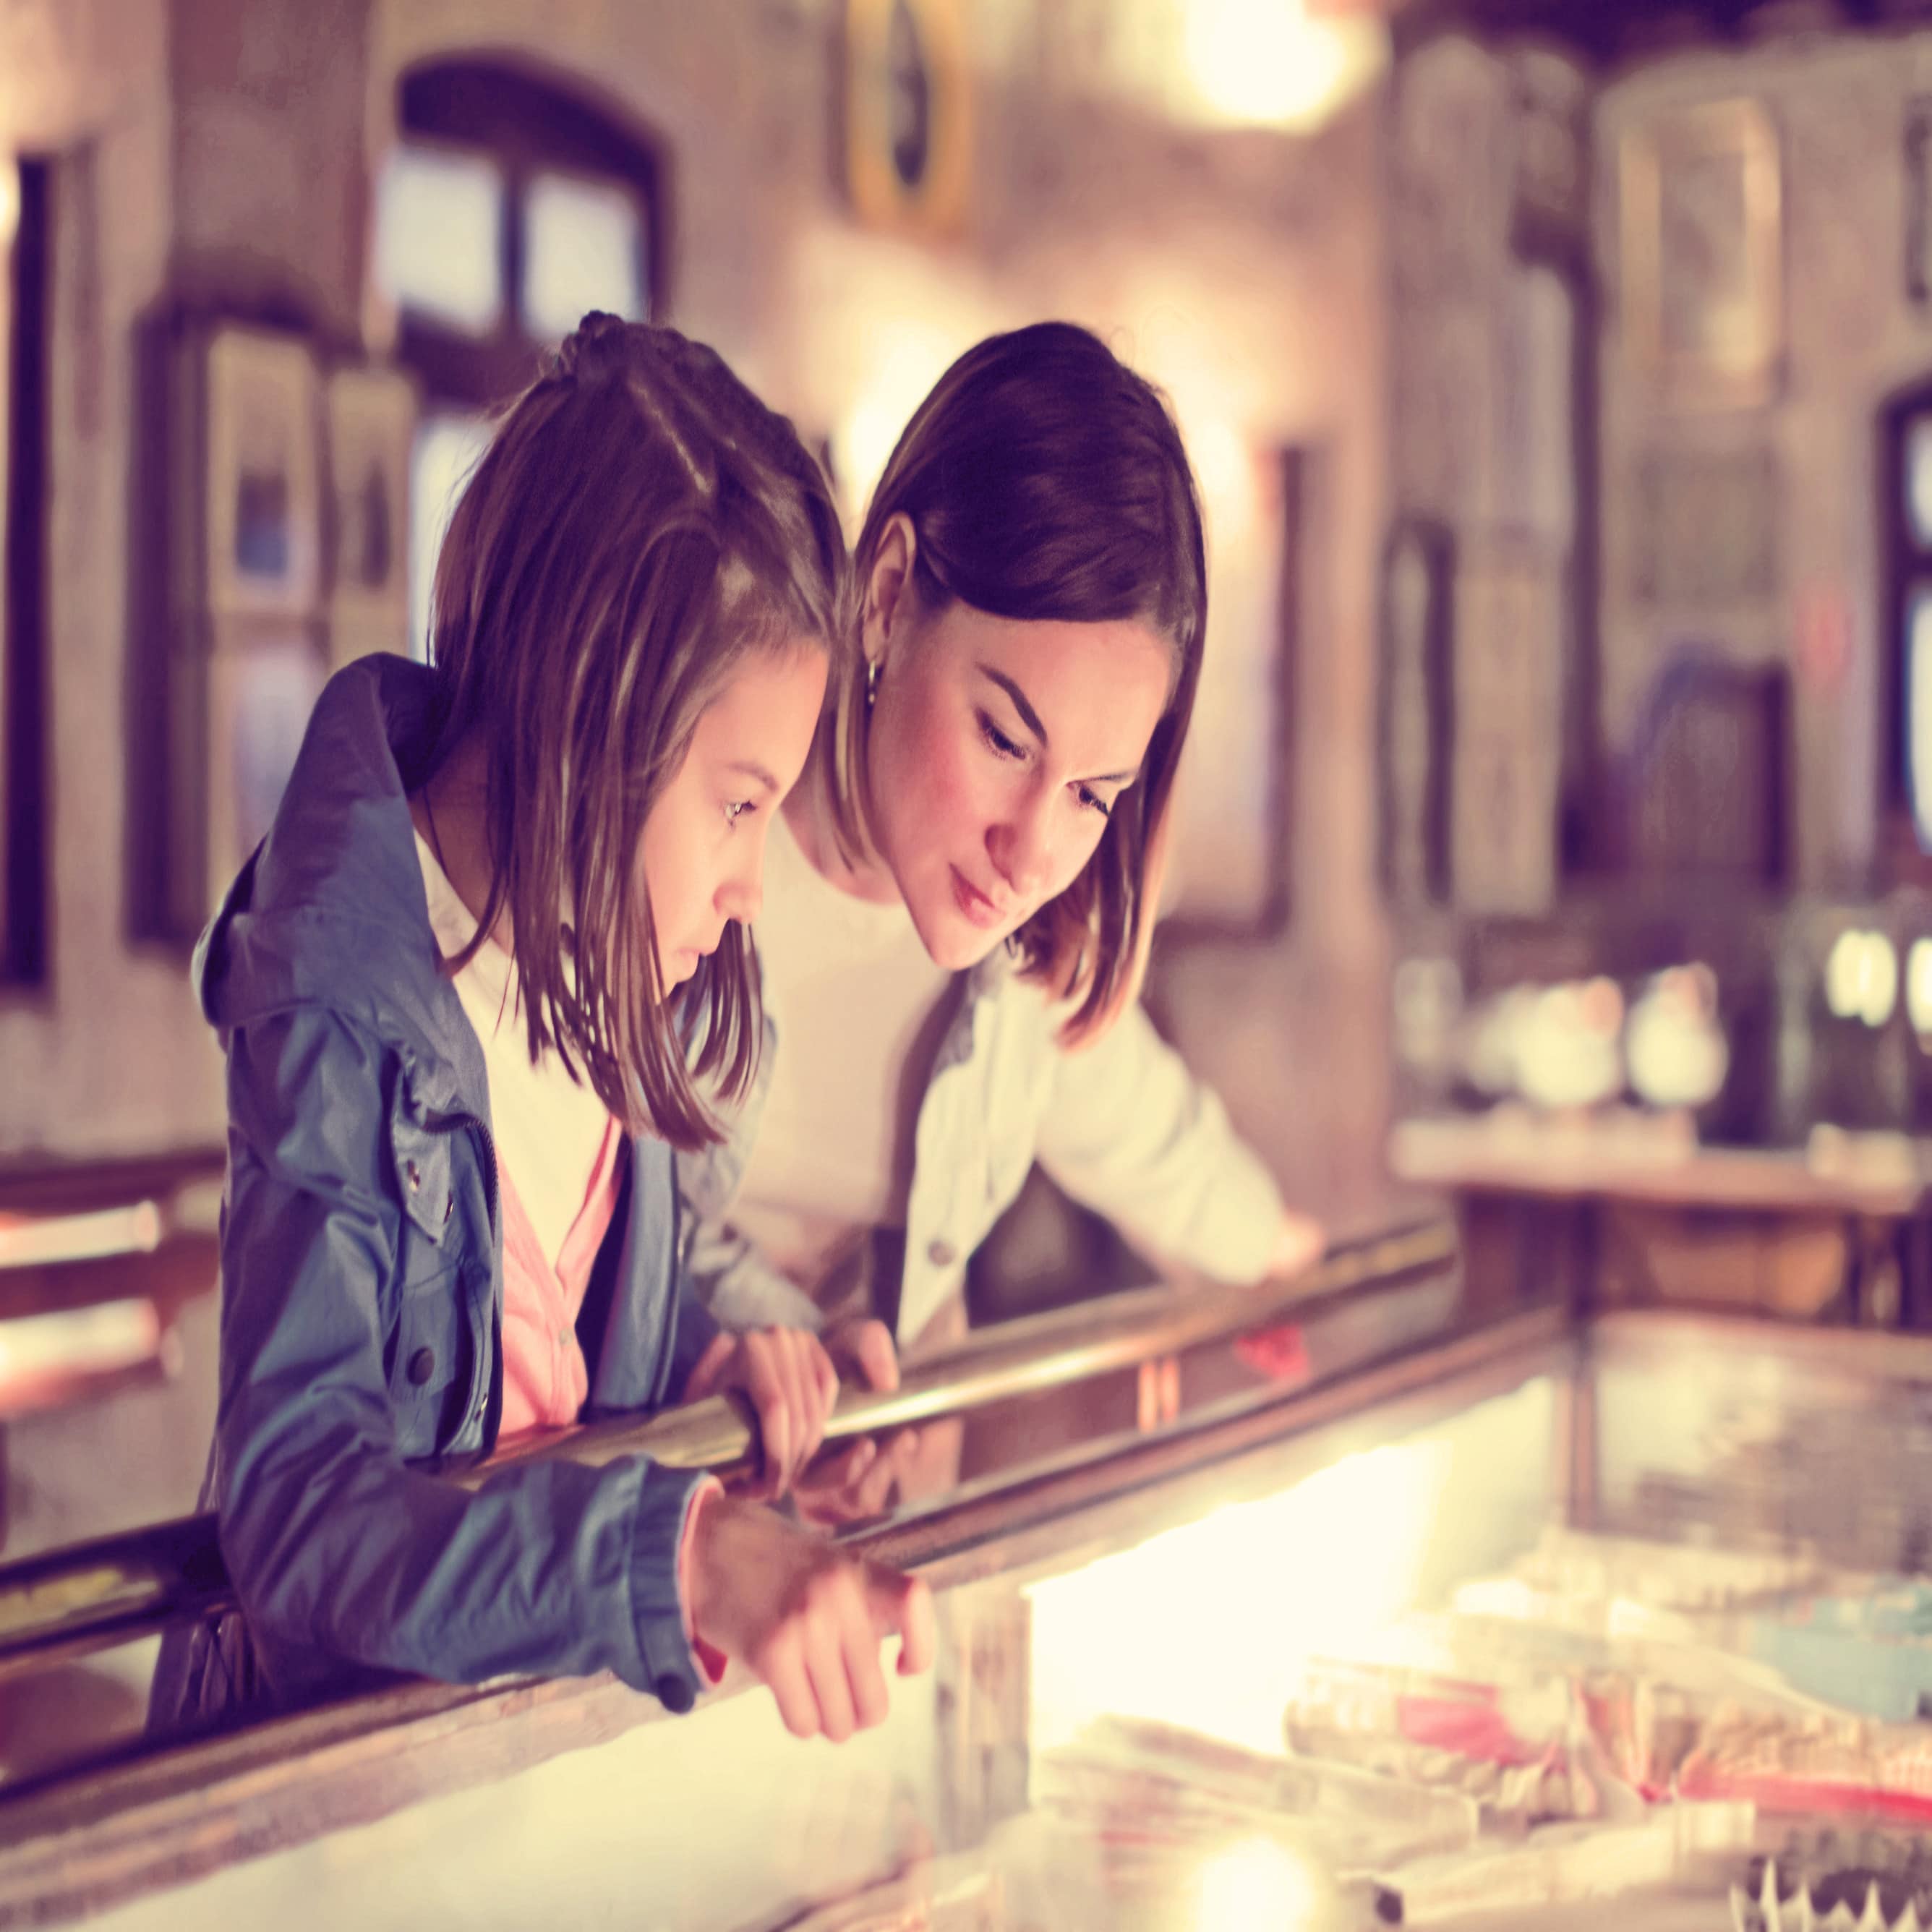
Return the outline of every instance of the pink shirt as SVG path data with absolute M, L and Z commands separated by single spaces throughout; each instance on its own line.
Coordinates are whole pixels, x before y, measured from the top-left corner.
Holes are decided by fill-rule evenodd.
M 501 1434 L 505 1438 L 532 1428 L 566 1426 L 576 1422 L 588 1394 L 587 1369 L 575 1328 L 594 1263 L 614 1213 L 618 1194 L 617 1157 L 623 1142 L 616 1121 L 609 1120 L 581 1204 L 554 1266 L 546 1257 L 500 1153 L 498 1172 L 502 1231 L 504 1297 L 501 1341 L 504 1379 Z

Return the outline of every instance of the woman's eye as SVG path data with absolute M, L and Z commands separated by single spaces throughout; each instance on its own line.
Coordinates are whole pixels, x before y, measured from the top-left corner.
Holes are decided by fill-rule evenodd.
M 982 735 L 991 748 L 999 755 L 1011 758 L 1019 758 L 1024 755 L 1022 747 L 1000 729 L 995 722 L 986 714 L 980 713 L 979 721 Z
M 724 808 L 724 813 L 728 825 L 735 825 L 740 818 L 748 814 L 756 808 L 754 802 L 748 800 L 738 800 L 728 802 Z
M 1105 820 L 1112 817 L 1112 805 L 1087 786 L 1078 787 L 1078 794 L 1083 806 L 1096 812 Z

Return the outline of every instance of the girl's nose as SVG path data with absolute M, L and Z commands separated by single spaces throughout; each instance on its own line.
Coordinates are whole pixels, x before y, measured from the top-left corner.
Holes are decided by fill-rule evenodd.
M 761 844 L 746 866 L 726 879 L 716 899 L 718 909 L 724 916 L 748 925 L 755 920 L 762 906 L 763 851 Z

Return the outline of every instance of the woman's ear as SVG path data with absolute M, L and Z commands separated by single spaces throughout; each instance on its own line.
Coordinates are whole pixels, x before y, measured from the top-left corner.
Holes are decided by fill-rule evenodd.
M 888 519 L 877 546 L 866 586 L 861 640 L 868 662 L 880 662 L 890 647 L 896 626 L 902 627 L 912 608 L 908 600 L 916 596 L 912 578 L 918 538 L 909 515 L 898 512 Z

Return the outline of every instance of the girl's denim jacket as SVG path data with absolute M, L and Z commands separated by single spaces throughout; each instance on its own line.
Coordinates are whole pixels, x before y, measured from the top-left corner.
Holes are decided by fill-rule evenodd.
M 1069 1194 L 1106 1216 L 1147 1253 L 1234 1284 L 1262 1276 L 1285 1209 L 1272 1178 L 1232 1127 L 1217 1096 L 1196 1081 L 1136 1004 L 1094 1044 L 1068 1051 L 1057 1042 L 1060 1010 L 1001 949 L 958 978 L 958 1005 L 944 1034 L 918 1113 L 896 1330 L 902 1346 L 911 1342 L 962 1282 L 965 1262 L 1019 1191 L 1035 1159 Z M 725 1145 L 677 1158 L 679 1184 L 692 1226 L 688 1266 L 715 1315 L 727 1328 L 818 1323 L 816 1306 L 732 1228 L 730 1217 L 780 1039 L 768 1014 L 760 1077 Z
M 605 1670 L 682 1709 L 700 1684 L 677 1592 L 677 1553 L 697 1476 L 630 1456 L 598 1469 L 551 1461 L 507 1469 L 470 1492 L 421 1466 L 483 1456 L 495 1444 L 502 1406 L 502 1258 L 488 1082 L 478 1041 L 437 960 L 405 791 L 426 746 L 432 674 L 386 656 L 351 664 L 322 693 L 270 832 L 236 881 L 196 954 L 196 990 L 227 1051 L 228 1166 L 222 1217 L 220 1400 L 202 1505 L 219 1511 L 220 1546 L 242 1612 L 170 1635 L 157 1672 L 150 1723 L 196 1727 L 243 1708 L 278 1708 L 405 1672 L 467 1682 L 506 1674 L 575 1675 Z M 678 1208 L 668 1147 L 640 1137 L 631 1143 L 626 1198 L 598 1261 L 578 1326 L 590 1370 L 591 1412 L 650 1409 L 674 1399 L 716 1327 L 676 1268 Z

